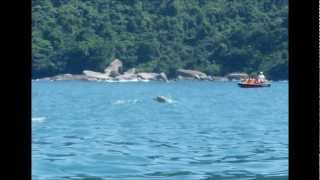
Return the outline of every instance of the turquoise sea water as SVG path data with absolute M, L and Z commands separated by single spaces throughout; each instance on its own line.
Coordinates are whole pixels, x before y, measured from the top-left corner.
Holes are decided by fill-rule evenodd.
M 100 180 L 104 179 L 153 180 L 192 180 L 247 179 L 288 179 L 288 82 L 274 82 L 270 88 L 245 89 L 237 87 L 236 82 L 217 82 L 183 81 L 165 83 L 158 82 L 111 83 L 101 82 L 61 81 L 40 81 L 32 83 L 32 180 Z M 173 100 L 169 103 L 158 103 L 152 99 L 159 95 L 163 95 Z

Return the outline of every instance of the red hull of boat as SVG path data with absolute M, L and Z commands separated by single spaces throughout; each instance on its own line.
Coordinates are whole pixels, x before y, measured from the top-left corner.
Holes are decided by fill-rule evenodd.
M 270 83 L 266 83 L 256 84 L 252 84 L 242 83 L 238 83 L 239 86 L 243 88 L 258 88 L 265 87 L 269 87 L 272 85 Z

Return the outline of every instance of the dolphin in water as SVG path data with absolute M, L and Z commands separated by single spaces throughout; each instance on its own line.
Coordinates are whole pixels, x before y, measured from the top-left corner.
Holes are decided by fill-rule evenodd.
M 158 102 L 163 103 L 171 102 L 171 100 L 164 96 L 158 96 L 153 99 Z

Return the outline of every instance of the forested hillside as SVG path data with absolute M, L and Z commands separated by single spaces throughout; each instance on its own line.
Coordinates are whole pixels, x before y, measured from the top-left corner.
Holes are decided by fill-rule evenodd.
M 252 73 L 263 70 L 271 79 L 288 79 L 288 0 L 282 0 L 32 0 L 32 77 L 36 78 L 63 73 L 71 73 L 76 74 L 80 73 L 85 69 L 100 71 L 116 57 L 124 63 L 124 70 L 136 66 L 140 71 L 157 72 L 165 72 L 170 76 L 174 76 L 176 68 L 182 68 L 199 70 L 211 75 L 224 75 L 230 72 L 241 71 Z

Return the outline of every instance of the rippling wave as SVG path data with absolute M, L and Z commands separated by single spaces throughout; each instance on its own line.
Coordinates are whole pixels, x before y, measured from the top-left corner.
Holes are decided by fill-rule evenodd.
M 111 104 L 117 105 L 126 104 L 136 104 L 140 102 L 142 102 L 137 99 L 132 99 L 134 100 L 117 100 Z

